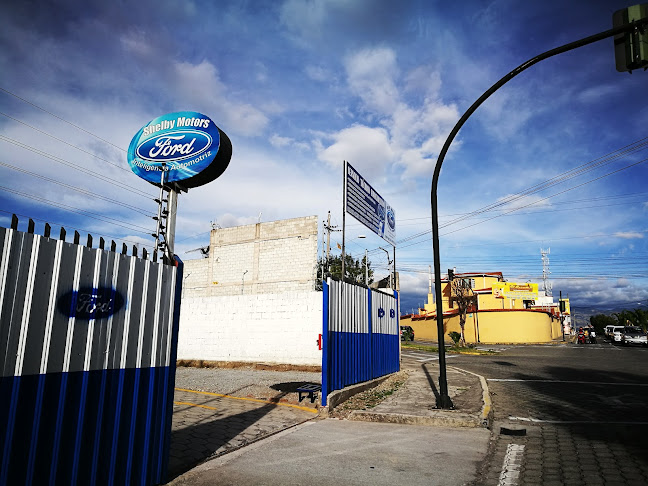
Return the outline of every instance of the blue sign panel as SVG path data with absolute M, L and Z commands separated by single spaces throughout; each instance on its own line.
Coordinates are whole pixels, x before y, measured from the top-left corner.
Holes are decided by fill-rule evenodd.
M 138 132 L 132 140 L 128 152 L 128 161 L 134 173 L 151 183 L 160 184 L 164 172 L 164 183 L 179 182 L 186 187 L 196 187 L 212 181 L 222 174 L 229 164 L 232 152 L 230 139 L 214 123 L 210 118 L 201 113 L 185 111 L 166 114 L 151 121 Z
M 345 202 L 346 211 L 372 231 L 395 247 L 395 236 L 396 226 L 395 211 L 347 161 L 346 166 L 346 179 Z

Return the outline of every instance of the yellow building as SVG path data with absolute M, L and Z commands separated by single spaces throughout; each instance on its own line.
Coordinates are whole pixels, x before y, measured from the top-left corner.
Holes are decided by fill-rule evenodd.
M 444 318 L 444 333 L 446 342 L 452 342 L 449 332 L 461 332 L 459 309 L 461 288 L 469 290 L 464 291 L 467 306 L 466 319 L 464 326 L 464 337 L 467 343 L 537 343 L 550 342 L 563 336 L 558 304 L 546 305 L 541 308 L 534 307 L 539 294 L 538 284 L 506 282 L 501 272 L 489 273 L 458 273 L 453 276 L 454 287 L 449 279 L 442 280 L 442 306 Z M 438 334 L 436 322 L 436 305 L 434 301 L 434 294 L 430 293 L 423 309 L 419 309 L 419 313 L 401 316 L 401 325 L 410 325 L 414 330 L 416 339 L 436 342 Z

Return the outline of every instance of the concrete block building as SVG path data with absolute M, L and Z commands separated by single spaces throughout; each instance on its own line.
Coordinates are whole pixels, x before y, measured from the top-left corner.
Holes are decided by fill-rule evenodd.
M 315 291 L 318 229 L 317 215 L 298 218 L 211 230 L 208 258 L 185 261 L 178 350 L 178 359 L 216 361 L 289 364 L 317 366 L 321 364 L 321 352 L 316 344 L 322 329 L 322 293 Z

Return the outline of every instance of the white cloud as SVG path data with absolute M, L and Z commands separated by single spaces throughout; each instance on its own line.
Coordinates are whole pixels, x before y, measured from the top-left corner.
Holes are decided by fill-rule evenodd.
M 179 62 L 174 65 L 174 71 L 173 88 L 178 98 L 192 106 L 208 106 L 216 113 L 220 113 L 219 123 L 227 127 L 228 132 L 237 133 L 248 136 L 257 135 L 264 130 L 268 122 L 266 115 L 256 108 L 246 103 L 238 103 L 232 100 L 228 90 L 220 80 L 216 67 L 209 62 L 204 61 L 199 64 L 192 64 L 184 62 Z M 200 85 L 200 89 L 195 88 Z
M 626 239 L 640 239 L 644 238 L 644 234 L 640 232 L 618 232 L 613 235 L 619 238 Z
M 333 140 L 332 144 L 325 148 L 321 147 L 318 152 L 318 158 L 333 167 L 339 167 L 344 160 L 348 161 L 366 177 L 373 175 L 381 175 L 388 164 L 392 163 L 395 159 L 387 130 L 380 128 L 373 128 L 362 125 L 355 125 L 330 135 Z
M 275 147 L 280 148 L 286 148 L 290 147 L 295 148 L 299 150 L 310 150 L 311 146 L 307 143 L 303 142 L 299 142 L 289 137 L 283 137 L 276 134 L 273 134 L 269 139 L 270 144 Z
M 392 49 L 384 48 L 365 49 L 348 56 L 345 60 L 345 65 L 349 86 L 352 92 L 361 99 L 368 110 L 374 111 L 381 115 L 391 115 L 398 105 L 399 93 L 394 80 L 398 75 L 398 68 L 396 62 L 396 54 Z

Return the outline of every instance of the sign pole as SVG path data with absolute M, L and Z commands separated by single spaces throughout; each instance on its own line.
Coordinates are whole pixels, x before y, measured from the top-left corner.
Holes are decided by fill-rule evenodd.
M 342 278 L 342 282 L 344 282 L 345 272 L 345 222 L 346 210 L 347 188 L 347 161 L 345 160 L 343 164 L 343 198 L 342 231 L 342 262 L 341 266 Z
M 166 248 L 169 261 L 173 261 L 176 220 L 177 208 L 177 204 L 179 192 L 175 187 L 170 187 L 168 195 L 168 209 L 166 237 Z

